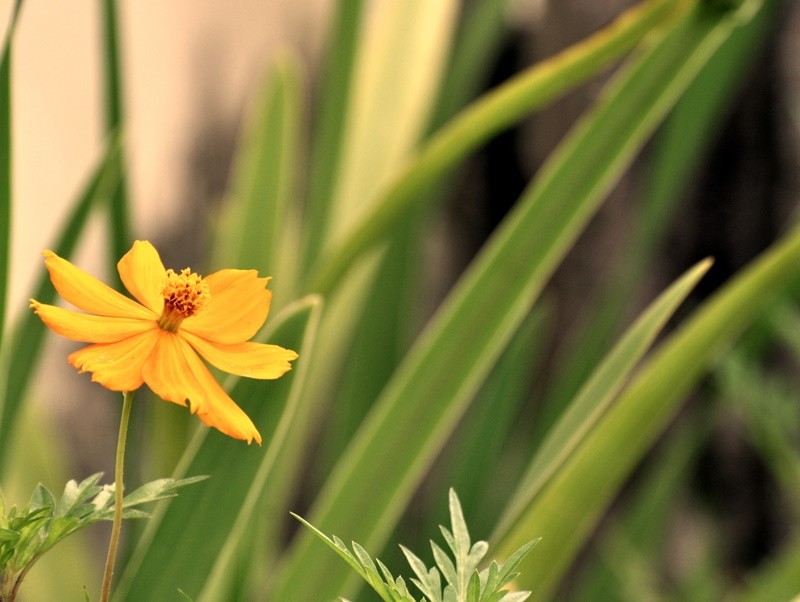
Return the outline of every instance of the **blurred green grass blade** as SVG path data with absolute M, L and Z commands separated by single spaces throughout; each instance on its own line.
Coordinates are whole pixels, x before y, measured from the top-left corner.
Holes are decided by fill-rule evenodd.
M 11 240 L 11 202 L 12 188 L 11 176 L 12 164 L 11 147 L 12 143 L 11 120 L 11 69 L 12 53 L 9 37 L 0 59 L 0 350 L 4 339 L 10 252 Z
M 505 17 L 510 5 L 509 0 L 480 0 L 466 4 L 463 9 L 463 16 L 454 43 L 449 67 L 445 72 L 438 99 L 429 127 L 431 131 L 437 130 L 448 120 L 466 105 L 477 93 L 500 50 L 503 35 L 506 31 L 505 24 Z
M 121 132 L 124 128 L 123 98 L 118 18 L 117 13 L 117 0 L 101 0 L 101 16 L 103 39 L 103 44 L 105 107 L 105 119 L 106 133 Z M 109 200 L 109 220 L 110 232 L 109 259 L 110 265 L 115 266 L 118 259 L 128 251 L 132 241 L 130 230 L 126 177 L 123 169 L 120 173 L 118 184 Z M 120 284 L 116 270 L 110 270 L 119 285 Z
M 338 168 L 341 160 L 341 150 L 347 101 L 351 86 L 354 59 L 357 37 L 362 25 L 364 0 L 338 0 L 333 18 L 330 45 L 323 54 L 322 83 L 318 99 L 318 122 L 314 124 L 309 173 L 309 186 L 304 213 L 303 272 L 307 273 L 317 260 L 328 229 L 331 216 L 332 193 Z
M 399 226 L 395 237 L 382 257 L 368 295 L 368 303 L 360 316 L 353 333 L 353 340 L 348 352 L 348 360 L 342 367 L 337 397 L 338 401 L 325 430 L 324 452 L 315 470 L 324 479 L 378 396 L 410 345 L 410 323 L 416 317 L 408 310 L 414 306 L 410 292 L 415 291 L 414 277 L 419 278 L 420 252 L 417 224 L 404 223 Z
M 178 587 L 195 600 L 233 532 L 241 536 L 242 522 L 252 519 L 257 499 L 273 466 L 272 462 L 291 426 L 293 408 L 307 368 L 299 366 L 304 359 L 295 363 L 295 369 L 277 381 L 265 380 L 237 379 L 230 395 L 253 420 L 262 433 L 264 447 L 250 446 L 231 439 L 213 430 L 202 428 L 188 449 L 176 473 L 182 476 L 211 475 L 210 479 L 202 484 L 185 490 L 151 519 L 128 564 L 125 568 L 114 596 L 115 600 L 170 600 Z M 269 342 L 297 350 L 302 356 L 312 351 L 303 347 L 311 339 L 320 301 L 311 296 L 288 307 L 269 324 L 262 338 Z
M 279 462 L 282 456 L 283 448 L 302 415 L 299 408 L 305 375 L 308 370 L 308 361 L 300 365 L 284 409 L 275 428 L 275 432 L 250 486 L 241 508 L 223 546 L 218 550 L 215 562 L 195 600 L 199 602 L 214 602 L 218 600 L 230 600 L 238 584 L 232 582 L 232 568 L 237 561 L 252 571 L 264 572 L 265 565 L 256 564 L 248 567 L 249 561 L 258 554 L 253 550 L 263 547 L 262 529 L 257 528 L 263 521 L 262 513 L 275 513 L 277 508 L 265 500 L 271 496 L 273 488 L 282 486 L 276 482 L 276 475 L 281 473 Z M 302 305 L 303 312 L 308 312 L 303 337 L 298 346 L 304 354 L 311 355 L 321 311 L 321 302 L 319 298 L 311 298 Z M 286 517 L 274 517 L 281 520 Z
M 778 305 L 772 309 L 768 318 L 770 329 L 776 338 L 785 344 L 793 356 L 795 362 L 800 363 L 800 316 L 793 301 L 787 300 L 786 302 Z
M 703 408 L 698 417 L 696 412 L 675 431 L 653 460 L 646 473 L 624 506 L 619 517 L 609 526 L 604 529 L 585 575 L 581 579 L 582 583 L 578 590 L 578 598 L 583 600 L 626 601 L 631 596 L 621 596 L 620 580 L 625 578 L 628 555 L 647 560 L 649 574 L 655 583 L 661 582 L 655 573 L 661 564 L 669 529 L 669 523 L 677 500 L 681 500 L 682 493 L 702 447 L 708 440 L 712 423 L 710 419 L 713 412 Z M 620 549 L 627 551 L 626 555 L 615 553 Z
M 786 492 L 787 500 L 800 512 L 800 453 L 797 448 L 797 442 L 800 438 L 800 409 L 797 405 L 797 387 L 787 382 L 781 382 L 747 360 L 741 350 L 731 354 L 716 371 L 716 380 L 719 385 L 722 399 L 734 407 L 744 421 L 748 440 Z
M 521 518 L 508 527 L 497 548 L 499 557 L 510 554 L 518 542 L 529 539 L 532 533 L 542 537 L 542 554 L 533 560 L 526 558 L 521 568 L 521 586 L 536 584 L 534 599 L 546 599 L 552 591 L 621 485 L 674 415 L 682 398 L 733 340 L 766 309 L 771 301 L 797 279 L 800 256 L 800 231 L 796 230 L 784 240 L 774 245 L 700 308 L 678 332 L 663 344 L 639 372 L 595 429 L 587 436 L 565 465 L 531 502 Z
M 733 602 L 763 602 L 783 600 L 796 601 L 800 590 L 800 537 L 795 533 L 793 540 L 773 558 L 768 561 L 746 579 L 744 584 L 738 592 L 731 592 L 727 598 Z
M 0 405 L 2 419 L 0 423 L 0 472 L 4 471 L 3 460 L 8 457 L 6 447 L 15 419 L 23 400 L 27 385 L 34 372 L 44 338 L 47 330 L 36 315 L 29 311 L 23 313 L 19 323 L 15 328 L 6 347 L 2 350 L 4 355 L 3 368 L 5 376 Z M 115 137 L 108 142 L 106 153 L 79 196 L 54 245 L 50 248 L 60 256 L 67 258 L 71 256 L 90 215 L 92 208 L 105 199 L 118 184 L 121 173 L 121 144 L 119 138 Z M 43 303 L 53 303 L 56 295 L 43 264 L 40 278 L 31 296 Z
M 225 210 L 224 229 L 217 237 L 219 263 L 257 269 L 261 274 L 277 276 L 277 256 L 281 249 L 281 236 L 285 229 L 297 157 L 300 120 L 300 66 L 288 56 L 276 62 L 267 77 L 245 128 L 235 163 L 231 197 Z M 278 284 L 286 286 L 288 282 L 278 276 Z
M 12 186 L 12 99 L 11 86 L 12 42 L 14 32 L 23 0 L 16 0 L 11 16 L 7 34 L 3 44 L 0 56 L 0 350 L 2 350 L 6 330 L 5 325 L 8 288 L 11 236 Z M 2 416 L 2 401 L 0 397 L 0 416 Z
M 384 238 L 397 222 L 419 202 L 428 198 L 423 192 L 429 189 L 463 159 L 490 138 L 530 113 L 552 101 L 572 87 L 588 79 L 636 45 L 647 33 L 685 11 L 685 3 L 678 0 L 651 0 L 631 9 L 606 28 L 549 59 L 537 64 L 478 99 L 433 135 L 401 172 L 392 179 L 380 193 L 380 198 L 372 201 L 369 210 L 335 244 L 312 277 L 311 284 L 313 290 L 324 293 L 330 290 L 363 251 Z
M 620 322 L 636 297 L 636 291 L 654 254 L 662 247 L 664 235 L 676 212 L 682 204 L 681 197 L 700 161 L 715 138 L 714 133 L 727 113 L 728 106 L 747 71 L 743 66 L 750 61 L 770 29 L 770 24 L 778 5 L 771 1 L 749 22 L 736 29 L 709 61 L 678 103 L 655 138 L 648 159 L 649 170 L 644 185 L 639 219 L 634 220 L 633 231 L 626 251 L 618 254 L 620 261 L 599 300 L 592 300 L 581 322 L 588 325 L 575 339 L 571 355 L 567 357 L 548 392 L 542 397 L 548 402 L 536 426 L 535 440 L 541 440 L 606 350 L 607 344 L 619 330 Z
M 560 420 L 549 433 L 527 470 L 503 517 L 498 524 L 492 540 L 498 541 L 507 536 L 508 532 L 530 506 L 532 501 L 565 466 L 585 439 L 603 420 L 618 393 L 668 320 L 711 266 L 710 259 L 695 266 L 658 297 L 640 317 L 598 367 L 594 373 L 570 404 Z
M 346 231 L 357 217 L 367 211 L 375 201 L 377 190 L 396 174 L 422 136 L 431 114 L 454 29 L 459 5 L 456 0 L 433 2 L 426 0 L 387 0 L 370 5 L 359 40 L 351 88 L 351 96 L 345 117 L 342 153 L 334 188 L 330 229 L 326 238 L 336 238 Z
M 369 297 L 369 309 L 358 324 L 338 395 L 340 400 L 325 433 L 326 450 L 317 468 L 319 474 L 326 475 L 376 398 L 408 347 L 413 325 L 420 320 L 409 311 L 420 294 L 422 251 L 422 225 L 429 212 L 423 211 L 410 216 L 393 230 L 389 247 L 383 257 Z M 465 23 L 458 33 L 449 68 L 445 71 L 432 121 L 436 128 L 465 104 L 474 93 L 486 72 L 500 37 L 507 1 L 482 0 L 466 7 Z M 382 353 L 374 353 L 379 347 Z
M 509 442 L 509 436 L 514 430 L 514 422 L 528 398 L 540 359 L 545 350 L 544 335 L 548 330 L 548 321 L 553 315 L 550 307 L 539 303 L 521 325 L 493 369 L 459 427 L 463 438 L 448 446 L 445 457 L 451 459 L 450 466 L 429 486 L 427 497 L 432 500 L 446 499 L 450 488 L 456 491 L 465 514 L 471 516 L 470 531 L 476 533 L 489 533 L 503 507 L 495 507 L 498 503 L 494 484 L 501 473 L 504 479 L 514 480 L 508 469 L 521 467 L 510 467 L 503 463 L 503 454 Z M 435 533 L 437 523 L 430 522 L 424 533 Z
M 325 532 L 344 533 L 371 550 L 382 546 L 419 482 L 551 274 L 620 175 L 711 53 L 735 26 L 731 16 L 703 5 L 686 17 L 635 61 L 612 85 L 594 111 L 568 136 L 449 296 L 391 380 L 320 493 L 311 514 L 311 522 Z M 347 575 L 308 534 L 299 534 L 277 587 L 276 599 L 322 599 L 339 595 Z M 308 581 L 305 570 L 313 565 L 318 575 L 317 583 Z

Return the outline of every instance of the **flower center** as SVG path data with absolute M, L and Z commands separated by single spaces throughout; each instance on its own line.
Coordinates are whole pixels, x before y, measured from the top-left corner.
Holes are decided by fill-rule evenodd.
M 200 275 L 191 272 L 190 268 L 185 268 L 177 275 L 171 268 L 166 271 L 166 281 L 162 293 L 164 300 L 164 307 L 157 324 L 163 329 L 175 333 L 182 321 L 196 314 L 210 300 L 210 293 L 208 285 Z

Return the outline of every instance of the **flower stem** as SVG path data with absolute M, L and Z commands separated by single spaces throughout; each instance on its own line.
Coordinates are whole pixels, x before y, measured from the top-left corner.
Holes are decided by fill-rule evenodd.
M 117 445 L 115 469 L 115 498 L 114 515 L 101 592 L 101 602 L 108 602 L 110 595 L 114 566 L 119 540 L 122 522 L 124 488 L 123 481 L 123 470 L 126 438 L 134 393 L 133 391 L 123 393 L 123 406 Z

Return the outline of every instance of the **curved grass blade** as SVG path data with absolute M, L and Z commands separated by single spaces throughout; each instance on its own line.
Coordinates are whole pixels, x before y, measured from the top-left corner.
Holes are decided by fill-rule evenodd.
M 674 109 L 653 141 L 640 205 L 641 216 L 635 223 L 628 249 L 620 255 L 620 261 L 600 298 L 589 302 L 587 314 L 581 321 L 588 325 L 571 347 L 573 351 L 561 365 L 552 385 L 542 398 L 548 401 L 536 425 L 534 439 L 541 441 L 606 350 L 607 343 L 619 332 L 620 324 L 655 253 L 663 247 L 664 236 L 682 202 L 682 195 L 700 161 L 715 138 L 714 133 L 726 114 L 726 107 L 745 74 L 742 62 L 749 61 L 771 29 L 770 23 L 779 5 L 771 1 L 748 23 L 736 29 L 709 61 Z
M 589 433 L 597 428 L 632 371 L 642 358 L 668 320 L 711 266 L 711 261 L 707 260 L 697 265 L 678 280 L 655 300 L 628 331 L 600 365 L 568 407 L 562 418 L 554 427 L 529 466 L 503 517 L 499 522 L 492 539 L 498 541 L 502 539 L 536 495 L 562 468 Z
M 372 550 L 381 547 L 423 476 L 548 279 L 614 183 L 699 70 L 735 26 L 732 16 L 704 5 L 691 12 L 641 55 L 612 85 L 599 105 L 567 138 L 455 288 L 395 374 L 326 483 L 310 513 L 311 522 L 325 532 L 346 533 Z M 276 589 L 276 599 L 325 599 L 339 594 L 348 576 L 315 548 L 310 534 L 300 533 L 288 557 Z M 313 584 L 305 574 L 307 566 L 314 566 L 318 578 Z
M 371 6 L 359 42 L 354 69 L 350 101 L 346 112 L 340 163 L 334 186 L 330 227 L 325 239 L 338 237 L 350 227 L 354 219 L 369 209 L 376 199 L 376 193 L 400 168 L 422 136 L 430 115 L 454 29 L 459 3 L 454 0 L 431 2 L 424 0 L 389 0 Z
M 124 119 L 122 83 L 119 36 L 119 25 L 117 15 L 117 0 L 102 0 L 101 4 L 103 33 L 105 72 L 104 82 L 105 86 L 105 113 L 106 133 L 118 132 L 123 130 Z M 111 238 L 109 248 L 109 260 L 112 266 L 128 251 L 131 242 L 126 176 L 123 168 L 116 187 L 109 199 L 109 223 Z M 118 280 L 115 269 L 110 272 Z
M 264 429 L 264 447 L 246 446 L 209 429 L 201 428 L 184 456 L 175 476 L 206 474 L 212 477 L 201 485 L 187 490 L 162 508 L 150 521 L 121 577 L 114 600 L 169 600 L 179 588 L 195 599 L 205 584 L 232 532 L 243 538 L 241 530 L 256 510 L 253 500 L 258 498 L 273 466 L 272 462 L 291 423 L 291 415 L 306 368 L 301 367 L 302 358 L 294 370 L 276 382 L 234 378 L 231 394 L 257 425 Z M 320 301 L 312 296 L 289 306 L 269 324 L 264 337 L 271 342 L 306 353 L 305 344 L 311 336 Z
M 357 37 L 362 25 L 364 0 L 339 0 L 333 20 L 329 47 L 323 56 L 325 64 L 321 70 L 323 80 L 319 97 L 319 122 L 315 128 L 312 146 L 309 173 L 309 187 L 304 215 L 303 273 L 307 273 L 317 260 L 330 224 L 332 191 L 335 183 L 335 177 L 341 161 L 341 151 L 344 127 L 344 118 L 353 72 L 353 67 Z
M 9 436 L 24 396 L 27 385 L 33 374 L 46 329 L 38 318 L 31 312 L 25 312 L 12 334 L 7 347 L 2 350 L 4 355 L 3 368 L 5 376 L 0 403 L 0 473 L 4 471 L 3 460 L 8 457 L 7 450 Z M 62 257 L 71 257 L 93 207 L 105 199 L 118 184 L 121 173 L 121 149 L 119 137 L 114 137 L 109 141 L 105 155 L 79 196 L 52 250 Z M 52 303 L 56 295 L 46 270 L 42 269 L 42 274 L 31 296 L 45 303 Z
M 264 573 L 264 565 L 255 565 L 251 559 L 259 557 L 258 551 L 264 544 L 264 532 L 269 525 L 262 524 L 269 519 L 261 516 L 265 510 L 271 514 L 272 520 L 282 520 L 284 516 L 276 516 L 279 507 L 274 498 L 275 490 L 286 489 L 286 484 L 279 482 L 283 475 L 281 462 L 284 458 L 283 451 L 293 432 L 306 417 L 300 402 L 307 400 L 303 394 L 309 362 L 307 361 L 298 366 L 295 380 L 269 445 L 249 488 L 243 504 L 223 545 L 217 554 L 216 559 L 197 597 L 197 602 L 210 602 L 233 599 L 234 585 L 231 581 L 235 571 L 230 569 L 237 562 L 249 568 L 251 572 Z M 302 340 L 298 346 L 306 356 L 310 357 L 316 338 L 322 307 L 320 298 L 312 297 L 306 301 L 307 307 L 300 306 L 308 315 Z
M 796 230 L 784 240 L 774 245 L 700 308 L 646 363 L 592 432 L 588 434 L 557 473 L 533 498 L 522 515 L 506 528 L 497 548 L 507 555 L 534 533 L 542 538 L 542 555 L 538 558 L 527 558 L 522 569 L 522 584 L 537 586 L 534 595 L 538 600 L 547 598 L 621 485 L 674 415 L 682 399 L 722 351 L 784 290 L 797 281 L 800 258 L 800 230 Z
M 326 293 L 340 280 L 341 276 L 364 251 L 385 237 L 399 220 L 414 208 L 414 203 L 428 198 L 423 193 L 481 144 L 530 113 L 552 101 L 572 87 L 594 75 L 611 62 L 621 57 L 657 26 L 661 26 L 684 12 L 686 3 L 679 0 L 654 0 L 630 9 L 609 26 L 583 41 L 521 73 L 471 104 L 436 133 L 398 175 L 380 192 L 380 198 L 370 203 L 371 207 L 346 234 L 334 242 L 338 245 L 327 254 L 311 281 L 312 291 Z
M 301 84 L 300 67 L 288 56 L 276 62 L 268 75 L 256 102 L 252 116 L 246 125 L 235 163 L 232 190 L 224 219 L 224 230 L 217 235 L 219 265 L 238 265 L 256 269 L 261 273 L 273 275 L 286 292 L 290 280 L 276 269 L 280 262 L 282 235 L 286 230 L 298 147 Z
M 11 85 L 12 40 L 22 2 L 22 0 L 16 0 L 13 10 L 8 33 L 3 45 L 0 57 L 0 349 L 2 349 L 5 332 L 5 322 L 11 238 L 12 173 L 12 152 Z M 2 410 L 2 400 L 0 400 L 0 410 Z

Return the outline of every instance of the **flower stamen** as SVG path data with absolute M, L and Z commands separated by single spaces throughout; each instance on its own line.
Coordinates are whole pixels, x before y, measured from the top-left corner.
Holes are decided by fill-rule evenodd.
M 188 268 L 184 268 L 179 275 L 171 269 L 166 270 L 166 281 L 162 293 L 164 300 L 164 307 L 157 324 L 164 330 L 176 333 L 183 320 L 196 314 L 210 300 L 210 291 L 208 285 L 199 274 L 194 273 Z

